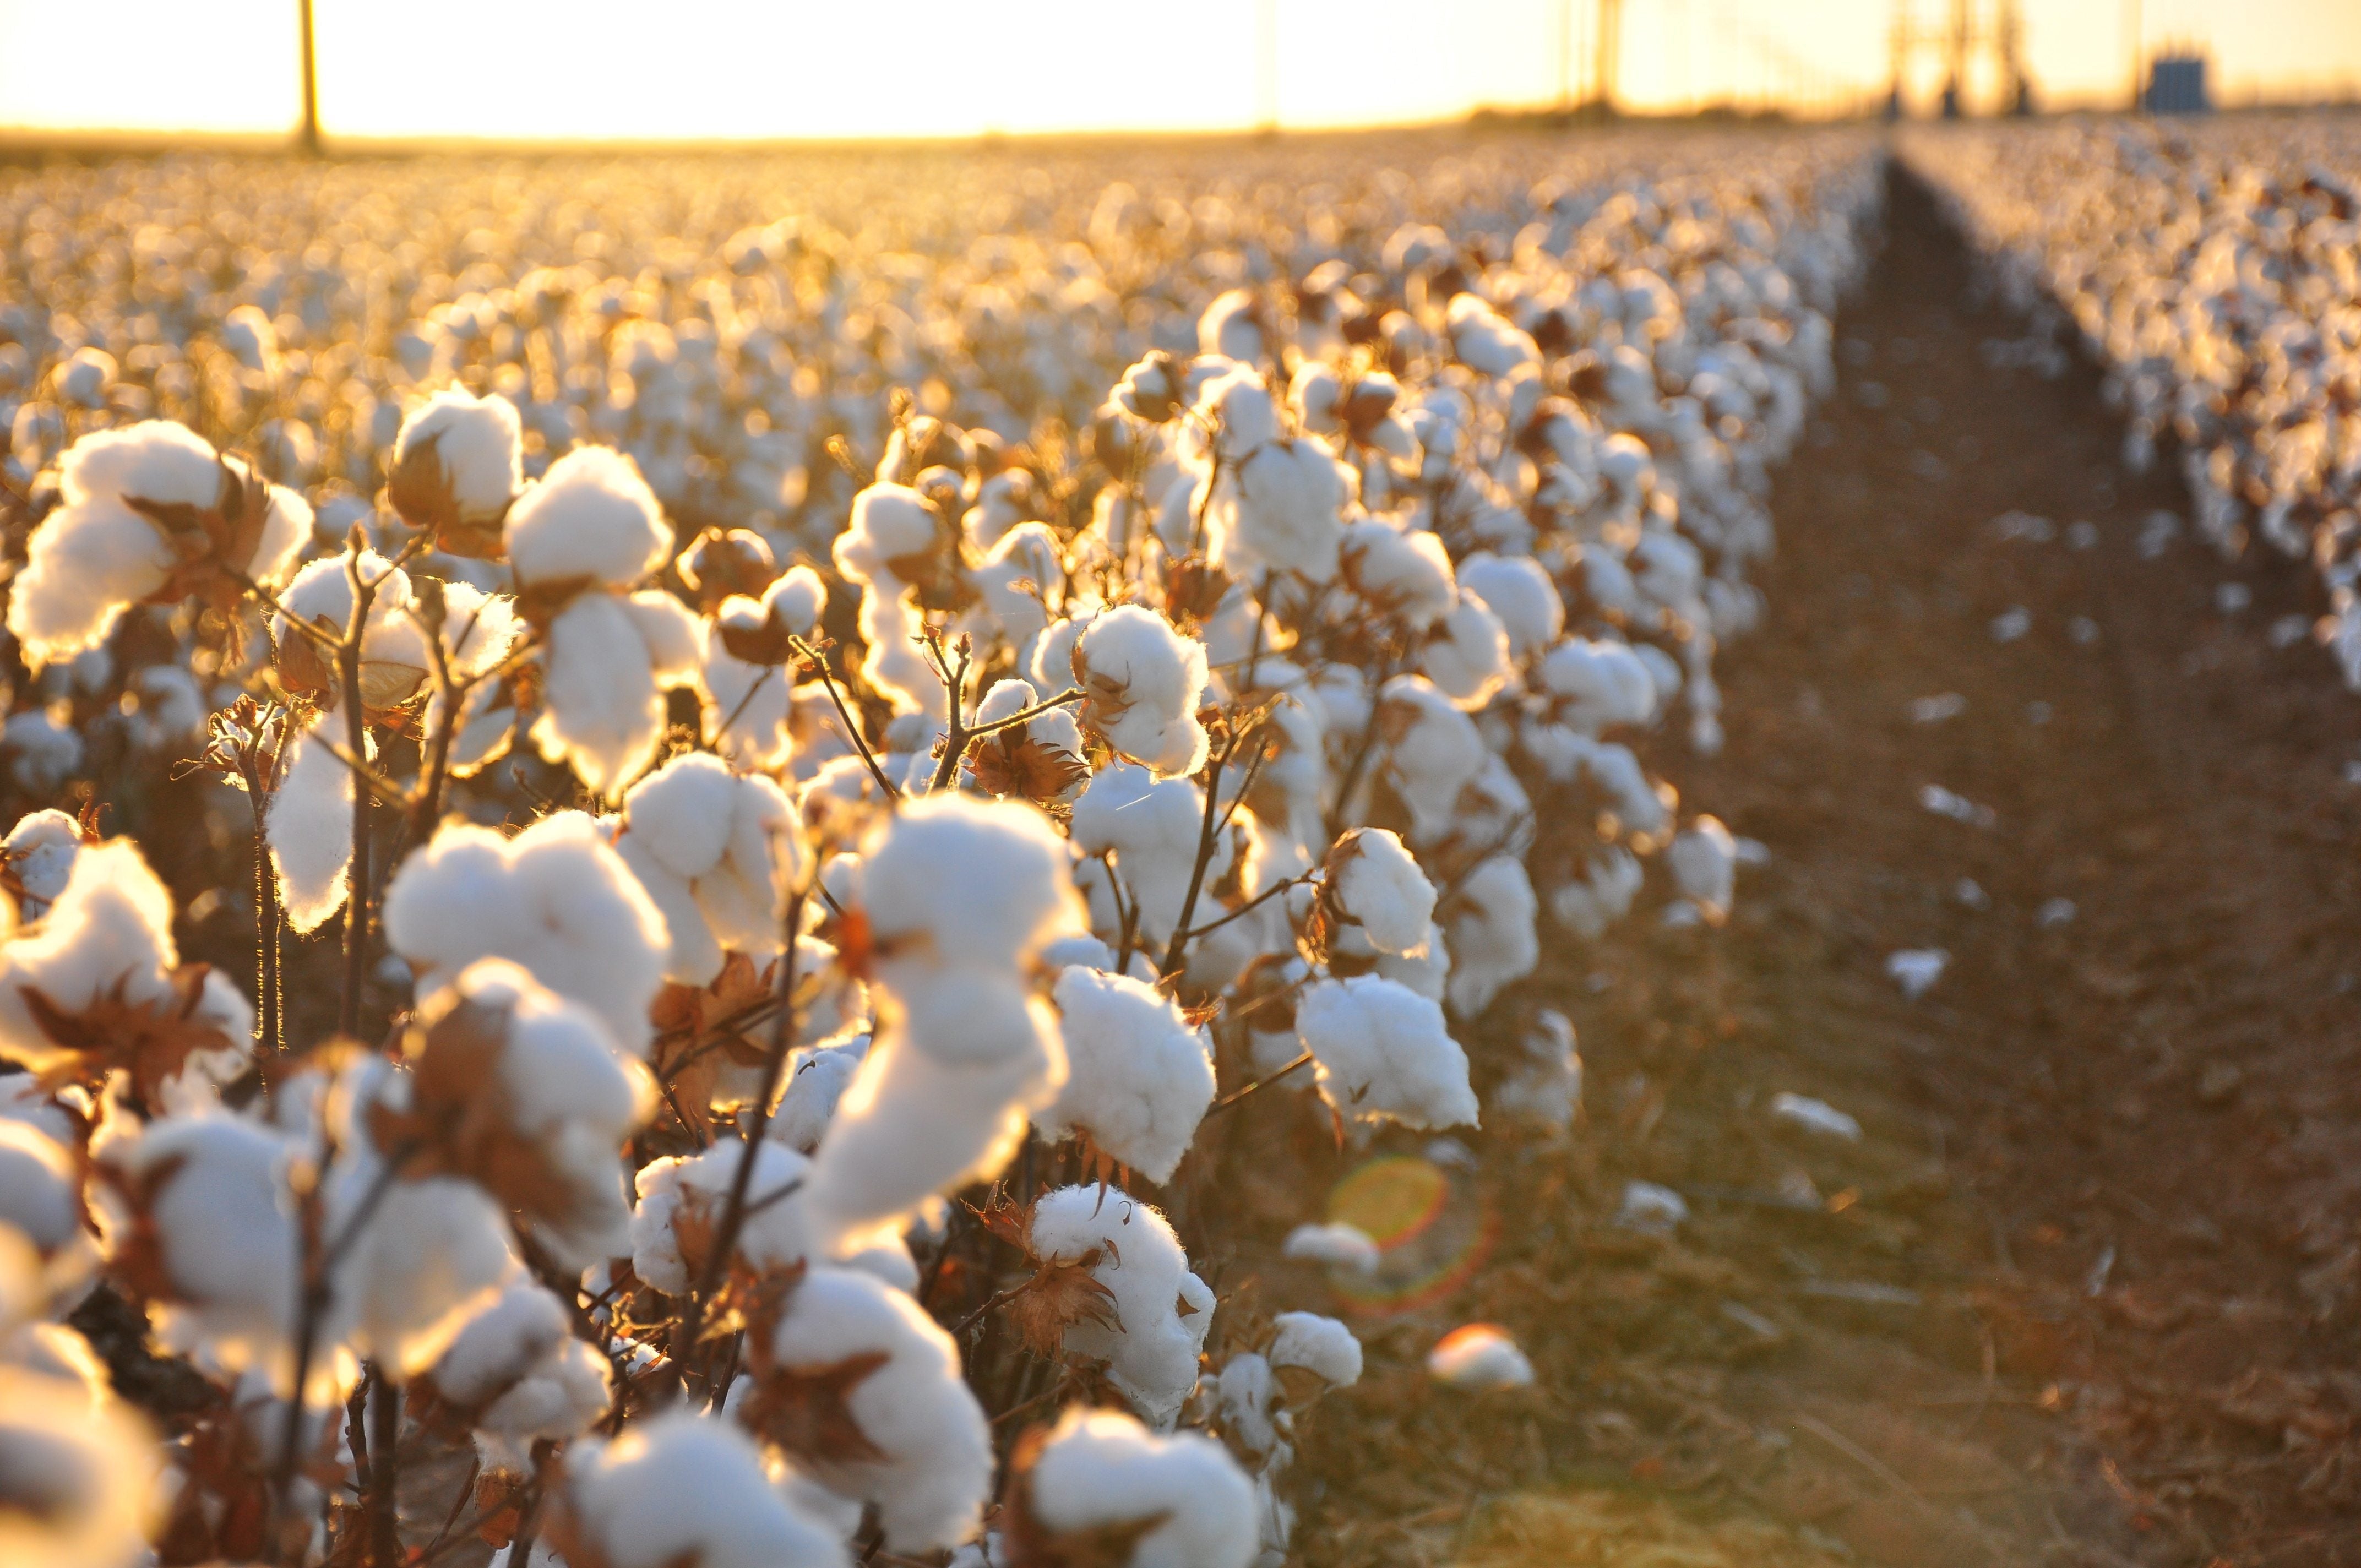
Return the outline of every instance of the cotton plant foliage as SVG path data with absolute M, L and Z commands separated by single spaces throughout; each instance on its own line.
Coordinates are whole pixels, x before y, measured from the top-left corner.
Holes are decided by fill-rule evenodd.
M 790 186 L 763 159 L 695 204 L 632 163 L 566 190 L 450 166 L 141 164 L 37 172 L 0 190 L 0 220 L 46 238 L 0 259 L 0 513 L 25 547 L 5 617 L 22 667 L 0 735 L 0 1558 L 47 1566 L 389 1561 L 450 1529 L 525 1564 L 831 1568 L 870 1559 L 1246 1568 L 1290 1552 L 1301 1433 L 1378 1354 L 1306 1299 L 1245 1309 L 1208 1281 L 1380 1274 L 1380 1242 L 1307 1211 L 1265 1234 L 1224 1190 L 1268 1152 L 1580 1136 L 1581 1056 L 1542 970 L 1630 916 L 1711 928 L 1730 917 L 1749 847 L 1642 761 L 1719 743 L 1719 656 L 1760 619 L 1769 477 L 1832 381 L 1830 317 L 1876 222 L 1881 153 L 1835 133 L 1615 153 L 1507 144 L 1388 171 L 1238 181 L 1180 153 L 1172 175 L 1027 185 L 1022 215 L 861 173 Z M 127 1407 L 68 1317 L 107 1291 L 157 1354 L 195 1369 L 169 1435 Z M 1470 1324 L 1435 1348 L 1433 1398 L 1501 1398 L 1542 1376 L 1502 1329 Z M 236 214 L 238 268 L 225 254 L 201 213 Z M 330 247 L 298 214 L 352 213 Z

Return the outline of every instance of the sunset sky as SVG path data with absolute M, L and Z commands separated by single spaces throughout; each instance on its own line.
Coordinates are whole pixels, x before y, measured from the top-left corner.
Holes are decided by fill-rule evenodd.
M 1576 87 L 1587 80 L 1595 0 L 1198 0 L 1186 6 L 1112 0 L 900 0 L 889 6 L 778 0 L 316 0 L 323 120 L 330 136 L 531 138 L 796 137 L 1235 127 L 1257 123 L 1266 100 L 1257 67 L 1258 29 L 1274 31 L 1279 120 L 1293 127 L 1357 125 L 1455 117 L 1479 104 L 1545 104 L 1558 93 L 1563 18 L 1571 16 Z M 0 0 L 0 127 L 269 132 L 298 115 L 297 0 Z M 1625 0 L 1621 68 L 1622 101 L 1639 110 L 1675 109 L 1719 100 L 1834 105 L 1884 88 L 1893 0 Z M 2127 89 L 2134 10 L 2148 47 L 2193 38 L 2212 50 L 2218 85 L 2234 103 L 2257 90 L 2319 96 L 2361 88 L 2361 3 L 2337 0 L 2024 0 L 2027 56 L 2048 101 L 2119 99 Z M 1940 22 L 1946 0 L 1916 0 L 1923 24 Z M 1931 92 L 1938 69 L 1928 58 L 1914 85 Z

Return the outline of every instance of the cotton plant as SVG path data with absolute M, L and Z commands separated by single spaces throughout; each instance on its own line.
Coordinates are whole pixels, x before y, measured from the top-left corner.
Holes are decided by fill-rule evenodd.
M 199 268 L 142 269 L 159 341 L 123 342 L 128 313 L 59 319 L 60 253 L 16 256 L 0 392 L 14 413 L 0 501 L 28 540 L 8 618 L 28 663 L 0 749 L 27 806 L 56 806 L 115 754 L 198 750 L 207 827 L 256 840 L 254 982 L 181 960 L 163 882 L 94 818 L 31 811 L 0 846 L 0 1367 L 85 1391 L 71 1420 L 12 1395 L 5 1416 L 116 1468 L 39 1517 L 72 1561 L 368 1561 L 417 1542 L 422 1491 L 513 1563 L 820 1563 L 949 1551 L 957 1562 L 1279 1563 L 1295 1522 L 1294 1442 L 1362 1359 L 1344 1325 L 1286 1303 L 1268 1323 L 1207 1287 L 1243 1260 L 1221 1174 L 1287 1126 L 1356 1143 L 1477 1124 L 1570 1136 L 1581 1090 L 1571 1025 L 1533 1003 L 1545 916 L 1584 939 L 1640 910 L 1708 925 L 1730 909 L 1737 844 L 1640 760 L 1716 738 L 1715 659 L 1759 617 L 1768 474 L 1831 378 L 1828 312 L 1860 264 L 1879 185 L 1865 145 L 1839 139 L 1635 174 L 1645 199 L 1562 199 L 1519 154 L 1414 170 L 1297 278 L 1240 276 L 1202 239 L 1174 245 L 1135 191 L 992 233 L 947 212 L 960 266 L 897 258 L 797 199 L 568 231 L 552 265 L 500 225 L 419 226 L 414 257 L 357 241 L 342 291 L 301 268 L 192 295 Z M 82 1415 L 104 1375 L 56 1317 L 90 1289 L 115 1291 L 216 1393 L 172 1452 Z M 245 170 L 93 170 L 104 206 L 57 187 L 62 251 L 135 211 L 251 210 L 259 246 L 289 222 Z M 1383 1266 L 1368 1235 L 1307 1222 L 1274 1250 L 1345 1280 Z M 1300 193 L 1267 181 L 1231 203 L 1239 239 L 1305 229 Z M 1514 1383 L 1521 1355 L 1473 1343 L 1437 1373 L 1462 1387 Z M 423 212 L 488 197 L 378 170 Z M 338 933 L 333 981 L 284 931 Z M 161 1467 L 169 1507 L 124 1506 Z M 251 460 L 190 432 L 242 430 Z

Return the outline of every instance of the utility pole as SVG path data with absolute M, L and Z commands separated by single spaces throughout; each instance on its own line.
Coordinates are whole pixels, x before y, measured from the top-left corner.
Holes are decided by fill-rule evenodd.
M 299 148 L 306 157 L 321 156 L 322 144 L 318 109 L 313 0 L 297 0 L 300 26 L 302 118 L 299 135 Z
M 1598 0 L 1598 32 L 1595 68 L 1598 106 L 1602 118 L 1611 118 L 1615 113 L 1620 61 L 1620 0 Z
M 1572 108 L 1572 79 L 1574 53 L 1572 0 L 1558 0 L 1558 36 L 1559 47 L 1557 105 L 1561 115 Z

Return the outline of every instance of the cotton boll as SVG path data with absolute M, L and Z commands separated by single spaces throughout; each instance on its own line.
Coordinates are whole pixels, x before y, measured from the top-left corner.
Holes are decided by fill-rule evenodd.
M 1543 658 L 1538 671 L 1538 687 L 1550 697 L 1558 720 L 1594 739 L 1611 728 L 1645 726 L 1656 716 L 1659 701 L 1657 686 L 1639 655 L 1627 644 L 1575 638 L 1556 644 Z
M 1292 1460 L 1293 1415 L 1282 1404 L 1282 1390 L 1268 1359 L 1259 1354 L 1246 1352 L 1231 1355 L 1211 1387 L 1216 1403 L 1222 1435 L 1240 1456 L 1261 1472 L 1282 1468 Z M 1201 1399 L 1206 1385 L 1200 1383 Z
M 442 547 L 473 557 L 495 554 L 499 543 L 497 528 L 523 483 L 521 420 L 514 405 L 502 397 L 478 398 L 456 387 L 435 393 L 405 418 L 392 449 L 387 489 L 393 507 L 412 526 L 434 530 Z
M 1249 452 L 1236 466 L 1235 507 L 1230 524 L 1213 538 L 1213 559 L 1238 577 L 1248 580 L 1266 572 L 1292 573 L 1316 584 L 1334 577 L 1344 533 L 1339 516 L 1347 495 L 1343 472 L 1331 454 L 1316 442 L 1271 440 Z
M 1429 1374 L 1449 1387 L 1471 1392 L 1496 1392 L 1531 1385 L 1535 1377 L 1530 1362 L 1506 1332 L 1492 1324 L 1472 1323 L 1454 1330 L 1436 1343 L 1427 1359 Z
M 265 825 L 282 913 L 299 936 L 315 930 L 345 907 L 351 858 L 354 777 L 351 768 L 329 748 L 345 740 L 345 722 L 337 714 L 322 713 L 297 734 L 286 748 L 281 782 L 269 798 Z
M 949 1059 L 913 1042 L 889 996 L 880 1009 L 880 1033 L 843 1092 L 817 1150 L 803 1198 L 820 1244 L 831 1247 L 907 1217 L 939 1193 L 997 1176 L 1021 1146 L 1031 1113 L 1053 1102 L 1065 1076 L 1065 1057 L 1052 1014 L 1038 1001 L 1027 1009 L 1034 1028 L 1024 1047 L 994 1059 Z
M 589 790 L 610 799 L 648 763 L 662 739 L 666 711 L 651 649 L 627 600 L 593 591 L 580 595 L 558 615 L 548 629 L 544 710 L 532 735 L 546 759 L 569 762 Z
M 1385 744 L 1386 775 L 1411 814 L 1413 843 L 1432 843 L 1452 830 L 1461 791 L 1482 772 L 1488 753 L 1473 722 L 1433 685 L 1418 675 L 1400 675 L 1389 680 L 1381 690 L 1376 723 Z
M 1153 943 L 1166 942 L 1179 920 L 1202 834 L 1204 793 L 1189 778 L 1157 779 L 1145 768 L 1119 763 L 1101 769 L 1074 806 L 1071 824 L 1073 843 L 1088 856 L 1113 851 L 1128 902 L 1137 905 L 1138 929 Z M 1232 840 L 1224 837 L 1206 872 L 1209 885 L 1227 873 Z M 1104 934 L 1114 933 L 1120 922 L 1094 916 L 1113 914 L 1111 898 L 1102 912 L 1099 894 L 1093 893 L 1094 927 Z M 1074 872 L 1078 882 L 1096 874 L 1087 861 Z
M 642 1167 L 635 1179 L 638 1205 L 630 1221 L 630 1252 L 635 1274 L 655 1288 L 675 1296 L 686 1295 L 713 1262 L 700 1247 L 710 1243 L 745 1152 L 744 1144 L 725 1138 L 694 1157 L 665 1157 Z M 808 1184 L 809 1161 L 782 1144 L 766 1139 L 757 1149 L 747 1193 L 750 1208 L 737 1238 L 734 1256 L 759 1271 L 788 1267 L 804 1262 L 815 1249 L 797 1192 Z
M 1046 597 L 1062 586 L 1065 574 L 1056 536 L 1044 523 L 1019 523 L 1002 535 L 971 573 L 1001 641 L 1013 651 L 1024 649 L 1049 623 Z
M 83 839 L 79 823 L 66 812 L 45 808 L 22 817 L 0 844 L 0 861 L 14 876 L 19 892 L 17 916 L 26 924 L 39 919 L 63 892 Z
M 1084 692 L 1081 721 L 1100 732 L 1117 753 L 1165 774 L 1191 774 L 1205 763 L 1209 741 L 1196 716 L 1208 679 L 1207 656 L 1202 643 L 1180 635 L 1160 615 L 1137 605 L 1126 605 L 1093 617 L 1078 638 L 1072 656 L 1074 681 Z
M 1121 1412 L 1069 1408 L 1056 1426 L 1028 1434 L 1014 1462 L 1022 1531 L 1043 1541 L 1045 1557 L 1061 1538 L 1093 1540 L 1137 1533 L 1125 1562 L 1126 1568 L 1246 1568 L 1255 1561 L 1259 1536 L 1255 1487 L 1220 1444 L 1196 1431 L 1159 1437 Z
M 707 732 L 720 755 L 735 767 L 773 773 L 788 765 L 795 748 L 791 726 L 795 678 L 787 666 L 743 662 L 729 652 L 719 627 L 707 628 L 701 676 Z
M 1501 556 L 1480 551 L 1459 563 L 1456 575 L 1459 587 L 1481 600 L 1499 621 L 1508 636 L 1510 657 L 1520 663 L 1557 642 L 1563 630 L 1565 610 L 1557 589 L 1541 563 L 1529 556 Z
M 924 494 L 903 484 L 878 484 L 861 490 L 853 499 L 850 521 L 832 545 L 832 556 L 840 574 L 854 584 L 884 587 L 888 598 L 931 577 L 942 522 Z
M 129 1568 L 151 1559 L 147 1529 L 160 1452 L 145 1422 L 118 1400 L 95 1401 L 79 1383 L 0 1365 L 0 1557 L 16 1568 Z
M 807 1155 L 815 1152 L 842 1095 L 872 1044 L 870 1036 L 864 1032 L 835 1039 L 794 1054 L 784 1091 L 765 1135 Z
M 763 961 L 778 950 L 787 883 L 801 855 L 793 806 L 778 785 L 764 777 L 735 775 L 711 754 L 691 752 L 672 761 L 634 786 L 626 797 L 626 825 L 615 841 L 617 849 L 664 912 L 672 943 L 667 975 L 683 984 L 707 985 L 719 974 L 725 947 Z
M 1082 924 L 1069 873 L 1066 844 L 1049 817 L 1029 806 L 946 794 L 912 803 L 873 832 L 862 850 L 862 896 L 881 960 L 880 973 L 889 985 L 896 981 L 896 965 L 961 964 L 989 971 L 1010 971 L 1046 939 L 1079 928 Z
M 1348 1387 L 1357 1382 L 1363 1370 L 1363 1347 L 1348 1327 L 1336 1319 L 1306 1311 L 1290 1311 L 1278 1314 L 1274 1321 L 1276 1333 L 1265 1354 L 1274 1368 L 1301 1368 L 1330 1387 Z
M 71 726 L 68 709 L 61 704 L 47 707 L 23 709 L 9 717 L 0 733 L 0 750 L 5 750 L 9 774 L 21 791 L 33 795 L 53 795 L 82 770 L 85 749 L 80 733 Z
M 0 1119 L 28 1124 L 62 1146 L 76 1146 L 82 1142 L 81 1127 L 75 1116 L 39 1086 L 38 1079 L 27 1071 L 0 1075 Z
M 1733 897 L 1737 853 L 1735 841 L 1719 819 L 1708 816 L 1698 817 L 1690 828 L 1675 837 L 1665 855 L 1679 893 L 1693 903 L 1708 923 L 1718 927 L 1727 919 Z
M 1426 946 L 1436 898 L 1435 890 L 1396 835 L 1383 828 L 1353 828 L 1338 838 L 1326 859 L 1325 900 L 1341 924 L 1355 927 L 1378 953 L 1414 955 Z
M 325 1222 L 329 1236 L 355 1235 L 334 1270 L 334 1288 L 354 1354 L 379 1362 L 404 1379 L 434 1364 L 469 1318 L 490 1301 L 500 1285 L 520 1265 L 509 1243 L 507 1217 L 488 1192 L 472 1181 L 445 1177 L 383 1183 L 383 1164 L 365 1142 L 346 1148 L 326 1177 Z M 382 1186 L 382 1193 L 368 1209 L 371 1192 Z
M 1068 1328 L 1063 1347 L 1071 1354 L 1108 1362 L 1110 1379 L 1152 1428 L 1170 1431 L 1197 1379 L 1198 1356 L 1211 1325 L 1214 1296 L 1188 1268 L 1186 1255 L 1163 1214 L 1112 1188 L 1084 1184 L 1042 1194 L 1035 1207 L 1028 1244 L 1037 1258 L 1078 1263 L 1095 1253 L 1091 1276 L 1112 1294 L 1117 1317 L 1115 1325 L 1086 1319 Z
M 1170 1179 L 1217 1088 L 1208 1040 L 1202 1027 L 1191 1027 L 1174 1003 L 1153 987 L 1136 980 L 1079 967 L 1064 970 L 1052 992 L 1069 1058 L 1069 1077 L 1057 1100 L 1038 1120 L 1044 1136 L 1054 1139 L 1086 1132 L 1099 1149 L 1159 1185 Z
M 1440 1006 L 1396 982 L 1373 974 L 1316 981 L 1303 991 L 1296 1006 L 1296 1028 L 1302 1049 L 1311 1052 L 1321 1094 L 1339 1113 L 1362 1122 L 1397 1120 L 1412 1128 L 1432 1129 L 1478 1123 L 1477 1104 L 1468 1084 L 1466 1053 L 1448 1035 Z
M 1264 446 L 1280 437 L 1274 400 L 1253 366 L 1208 356 L 1198 359 L 1191 368 L 1191 379 L 1198 382 L 1195 393 L 1195 412 L 1213 429 L 1213 446 L 1225 466 L 1234 466 Z
M 1400 530 L 1382 521 L 1360 520 L 1345 526 L 1340 561 L 1346 584 L 1376 614 L 1399 619 L 1414 630 L 1423 631 L 1453 609 L 1457 601 L 1452 565 L 1442 541 L 1431 532 Z
M 31 533 L 26 564 L 12 583 L 5 625 L 34 666 L 64 660 L 104 641 L 127 607 L 153 594 L 164 584 L 173 557 L 170 548 L 151 523 L 111 494 L 67 503 L 49 514 Z
M 1538 901 L 1521 861 L 1498 854 L 1481 863 L 1463 879 L 1440 915 L 1453 959 L 1447 994 L 1454 1013 L 1470 1018 L 1488 1005 L 1502 987 L 1532 972 L 1539 960 L 1539 942 L 1535 927 Z
M 815 1513 L 795 1506 L 774 1482 L 761 1450 L 750 1436 L 727 1420 L 675 1410 L 640 1420 L 615 1439 L 583 1438 L 569 1446 L 552 1525 L 552 1542 L 570 1563 L 600 1563 L 611 1568 L 656 1568 L 688 1561 L 703 1568 L 846 1568 L 849 1560 L 841 1537 Z
M 1616 844 L 1596 852 L 1586 861 L 1576 878 L 1555 889 L 1551 895 L 1552 913 L 1563 926 L 1585 938 L 1595 938 L 1628 914 L 1642 884 L 1643 873 L 1638 859 L 1623 847 Z
M 1497 617 L 1476 596 L 1461 590 L 1454 608 L 1438 622 L 1420 656 L 1420 672 L 1459 707 L 1472 711 L 1486 707 L 1510 679 L 1509 638 Z
M 794 1285 L 775 1325 L 749 1350 L 754 1388 L 735 1411 L 740 1421 L 786 1444 L 796 1462 L 831 1490 L 876 1505 L 888 1547 L 903 1553 L 949 1548 L 973 1535 L 991 1489 L 994 1463 L 990 1429 L 983 1409 L 961 1377 L 957 1348 L 950 1336 L 906 1295 L 861 1272 L 819 1266 Z M 868 1446 L 866 1453 L 807 1447 L 808 1427 L 797 1418 L 813 1382 L 840 1368 L 877 1357 L 841 1395 L 844 1410 Z
M 1332 1223 L 1298 1225 L 1286 1238 L 1281 1251 L 1287 1258 L 1320 1264 L 1356 1274 L 1373 1273 L 1380 1258 L 1377 1244 L 1365 1233 L 1351 1224 L 1340 1222 Z
M 661 987 L 668 941 L 663 916 L 589 817 L 574 811 L 546 817 L 511 840 L 483 828 L 450 823 L 403 862 L 387 891 L 382 917 L 388 942 L 418 971 L 422 989 L 438 985 L 481 957 L 501 957 L 520 964 L 549 990 L 588 1006 L 627 1054 L 642 1054 L 651 1036 L 647 1008 Z
M 578 446 L 556 460 L 540 480 L 523 489 L 509 509 L 503 531 L 507 552 L 521 587 L 552 587 L 578 580 L 596 586 L 630 587 L 662 566 L 673 548 L 675 533 L 663 516 L 661 505 L 630 456 L 605 447 Z
M 1515 1060 L 1492 1094 L 1489 1109 L 1499 1117 L 1527 1123 L 1561 1135 L 1572 1125 L 1581 1105 L 1582 1067 L 1572 1023 L 1555 1010 L 1543 1009 L 1519 1040 Z
M 891 703 L 897 713 L 921 712 L 939 722 L 947 718 L 948 705 L 940 682 L 915 643 L 925 626 L 915 595 L 907 590 L 899 593 L 873 590 L 863 593 L 857 621 L 865 650 L 859 670 L 863 684 Z
M 551 1292 L 528 1278 L 510 1282 L 499 1297 L 467 1321 L 428 1375 L 433 1398 L 467 1420 L 486 1458 L 494 1467 L 520 1474 L 531 1473 L 531 1448 L 536 1441 L 564 1442 L 585 1434 L 607 1411 L 611 1397 L 612 1369 L 595 1347 L 573 1337 L 564 1304 Z
M 1462 363 L 1484 376 L 1505 378 L 1521 367 L 1538 365 L 1541 356 L 1532 338 L 1501 317 L 1487 302 L 1473 293 L 1464 292 L 1453 296 L 1447 313 L 1447 328 L 1454 351 Z
M 283 1394 L 291 1385 L 300 1246 L 288 1194 L 289 1168 L 300 1151 L 295 1141 L 250 1121 L 214 1112 L 158 1119 L 143 1127 L 117 1125 L 92 1149 L 96 1179 L 90 1188 L 103 1247 L 113 1271 L 127 1274 L 147 1299 L 159 1344 L 227 1376 L 259 1368 Z M 334 1357 L 321 1357 L 312 1367 L 316 1395 L 334 1384 Z

